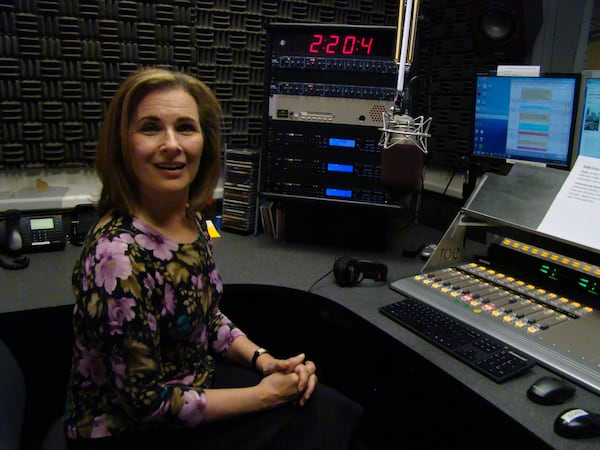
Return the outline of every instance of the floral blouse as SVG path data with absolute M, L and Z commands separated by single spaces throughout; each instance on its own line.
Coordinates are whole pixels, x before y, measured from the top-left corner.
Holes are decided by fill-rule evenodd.
M 214 366 L 214 357 L 222 356 L 236 337 L 244 334 L 218 309 L 223 286 L 212 256 L 212 243 L 201 215 L 196 217 L 201 232 L 195 243 L 177 244 L 138 219 L 128 216 L 113 215 L 102 220 L 87 237 L 81 256 L 74 269 L 72 281 L 76 301 L 73 314 L 74 340 L 72 365 L 66 400 L 65 425 L 66 434 L 70 439 L 107 437 L 158 422 L 172 426 L 195 426 L 201 422 L 206 408 L 205 388 L 210 387 Z

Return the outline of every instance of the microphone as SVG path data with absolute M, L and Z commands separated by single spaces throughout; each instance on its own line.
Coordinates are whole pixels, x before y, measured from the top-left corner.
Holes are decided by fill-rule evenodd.
M 424 154 L 428 154 L 427 147 L 427 138 L 431 137 L 429 130 L 432 118 L 425 119 L 424 116 L 413 118 L 407 114 L 399 114 L 393 110 L 390 112 L 383 112 L 383 122 L 384 126 L 379 130 L 383 132 L 381 141 L 384 151 L 398 144 L 410 144 L 415 146 L 421 150 Z
M 424 163 L 424 156 L 427 152 L 427 138 L 431 136 L 428 131 L 432 118 L 425 119 L 421 116 L 413 118 L 407 114 L 397 114 L 392 109 L 391 113 L 383 112 L 383 119 L 384 127 L 380 130 L 384 132 L 379 143 L 382 147 L 381 181 L 383 185 L 394 193 L 405 194 L 414 192 L 420 188 Z

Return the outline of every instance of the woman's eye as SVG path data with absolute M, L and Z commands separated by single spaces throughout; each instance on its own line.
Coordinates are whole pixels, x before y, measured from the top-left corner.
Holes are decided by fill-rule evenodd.
M 190 123 L 184 123 L 186 124 L 181 124 L 178 128 L 179 131 L 182 132 L 194 132 L 198 129 L 197 128 L 194 124 Z
M 141 126 L 140 132 L 149 133 L 158 131 L 159 129 L 158 125 L 154 123 L 149 122 Z

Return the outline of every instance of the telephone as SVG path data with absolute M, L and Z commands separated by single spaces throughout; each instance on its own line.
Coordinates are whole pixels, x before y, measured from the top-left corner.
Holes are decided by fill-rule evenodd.
M 66 243 L 66 234 L 63 227 L 63 219 L 61 214 L 23 214 L 18 210 L 9 210 L 4 212 L 4 220 L 0 220 L 0 250 L 8 251 L 9 253 L 14 255 L 41 250 L 53 250 L 65 248 Z
M 71 215 L 71 222 L 69 235 L 70 243 L 77 246 L 82 245 L 90 229 L 95 225 L 99 218 L 98 214 L 94 206 L 90 204 L 80 204 L 75 207 Z

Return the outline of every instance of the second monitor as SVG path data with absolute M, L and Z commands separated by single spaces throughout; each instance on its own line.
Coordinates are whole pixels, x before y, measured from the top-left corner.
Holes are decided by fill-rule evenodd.
M 574 128 L 580 80 L 580 74 L 547 74 L 539 77 L 529 77 L 486 75 L 477 75 L 474 104 L 473 155 L 476 159 L 498 159 L 513 163 L 524 162 L 566 169 L 570 168 L 573 162 L 573 148 Z

